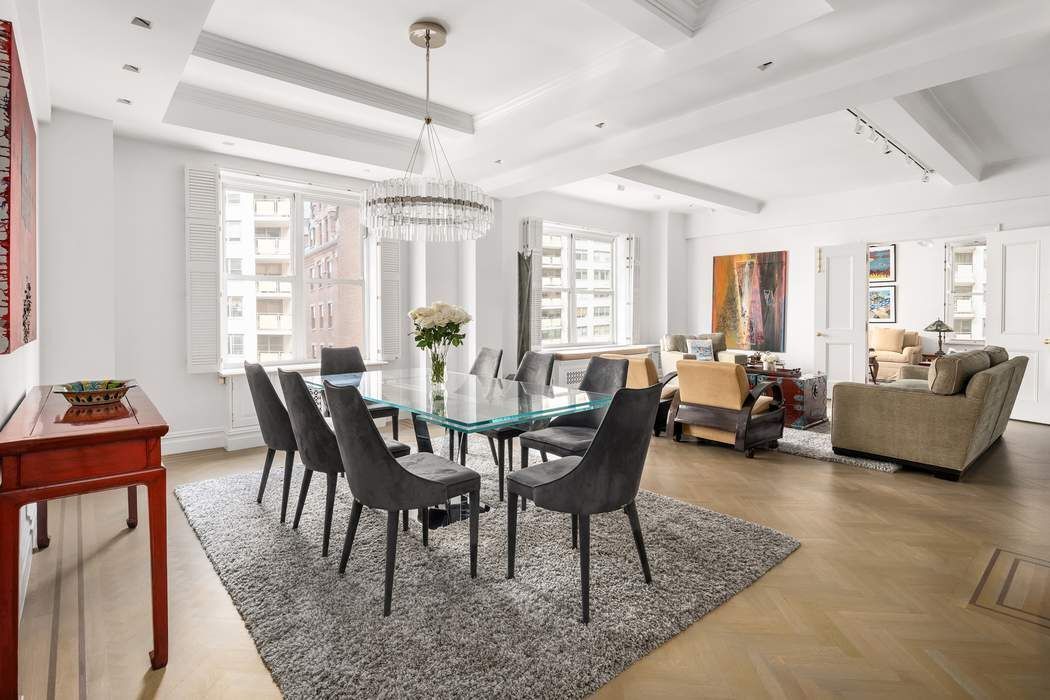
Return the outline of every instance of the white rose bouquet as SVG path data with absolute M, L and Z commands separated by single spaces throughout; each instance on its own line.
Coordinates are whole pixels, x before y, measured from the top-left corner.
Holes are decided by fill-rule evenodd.
M 471 315 L 462 307 L 438 301 L 428 306 L 415 308 L 408 313 L 414 325 L 413 337 L 416 346 L 427 351 L 429 356 L 431 372 L 431 381 L 437 385 L 445 381 L 446 356 L 450 347 L 461 345 L 466 336 L 461 327 L 472 320 Z

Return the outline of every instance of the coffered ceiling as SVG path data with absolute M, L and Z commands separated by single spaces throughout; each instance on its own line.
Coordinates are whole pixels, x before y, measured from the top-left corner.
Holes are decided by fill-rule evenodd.
M 864 114 L 951 184 L 976 181 L 987 163 L 1050 154 L 1045 127 L 1050 96 L 1044 76 L 1050 61 L 1050 4 L 1042 0 L 605 0 L 486 0 L 387 0 L 381 3 L 267 0 L 181 0 L 176 4 L 137 0 L 49 0 L 40 4 L 40 29 L 53 105 L 114 120 L 117 132 L 363 177 L 384 177 L 406 164 L 422 110 L 424 53 L 407 41 L 408 24 L 425 17 L 448 26 L 448 44 L 432 54 L 434 116 L 457 172 L 504 198 L 549 189 L 620 204 L 633 188 L 643 195 L 628 206 L 675 209 L 709 205 L 749 214 L 770 199 L 876 186 L 916 177 L 916 169 L 855 139 L 845 107 Z M 154 21 L 149 31 L 131 25 L 134 15 Z M 141 67 L 138 74 L 122 70 L 124 63 Z

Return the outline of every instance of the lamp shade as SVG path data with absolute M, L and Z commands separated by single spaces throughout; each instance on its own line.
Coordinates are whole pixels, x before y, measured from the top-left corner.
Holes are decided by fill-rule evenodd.
M 928 332 L 936 332 L 940 333 L 953 332 L 953 329 L 940 319 L 939 319 L 929 324 L 924 330 Z

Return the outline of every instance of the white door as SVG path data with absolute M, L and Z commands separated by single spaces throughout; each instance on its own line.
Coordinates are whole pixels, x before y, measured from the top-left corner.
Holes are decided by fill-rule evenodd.
M 1004 346 L 1011 356 L 1026 355 L 1029 360 L 1011 418 L 1050 424 L 1050 226 L 989 233 L 987 250 L 986 335 L 988 344 Z
M 829 388 L 839 381 L 863 382 L 867 371 L 868 344 L 866 335 L 867 247 L 863 242 L 845 245 L 819 248 L 816 255 L 815 324 L 816 331 L 814 356 L 817 370 L 827 374 Z

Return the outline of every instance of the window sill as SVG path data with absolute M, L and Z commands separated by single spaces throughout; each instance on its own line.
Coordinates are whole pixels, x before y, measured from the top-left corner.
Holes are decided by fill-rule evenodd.
M 299 372 L 320 371 L 320 362 L 301 362 L 299 363 L 293 363 L 264 365 L 264 370 L 269 374 L 274 374 L 280 369 Z M 246 375 L 243 367 L 236 367 L 234 368 L 225 368 L 218 370 L 218 375 L 224 382 L 226 378 Z M 380 369 L 389 363 L 387 361 L 373 360 L 366 360 L 365 365 L 368 370 L 373 370 Z

